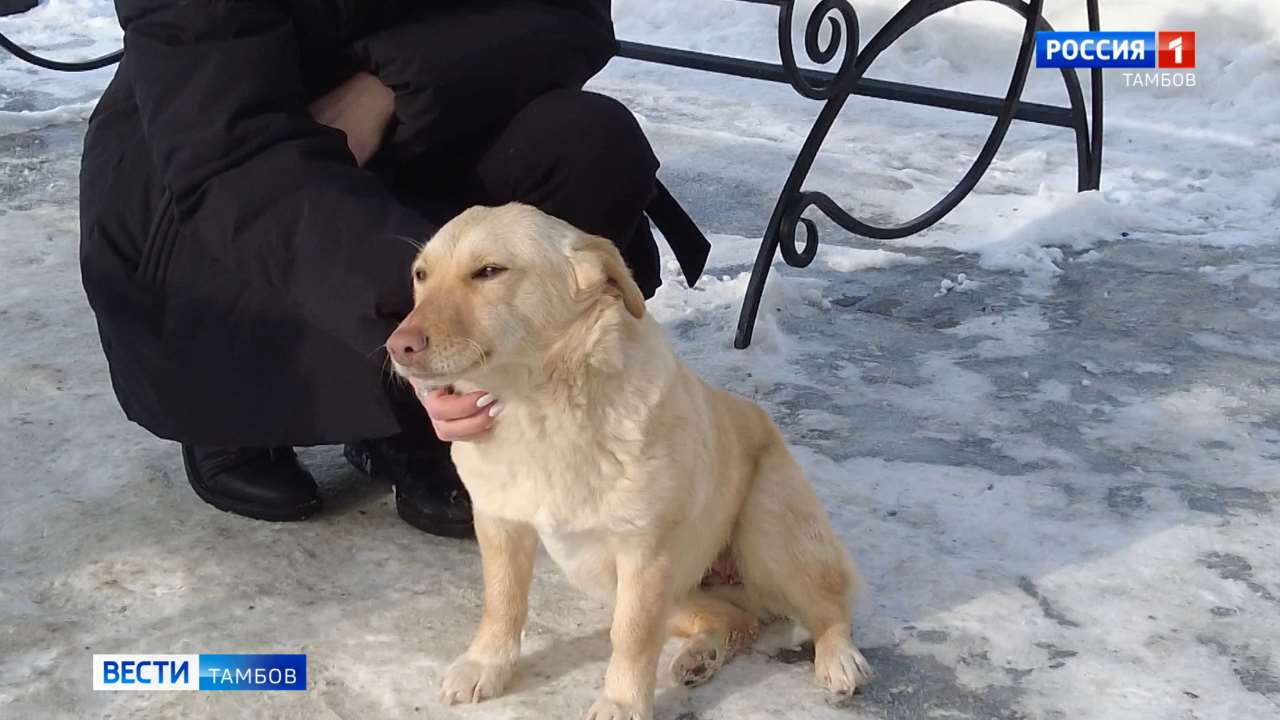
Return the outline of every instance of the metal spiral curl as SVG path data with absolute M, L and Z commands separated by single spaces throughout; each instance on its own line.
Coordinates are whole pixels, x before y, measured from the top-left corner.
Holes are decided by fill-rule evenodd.
M 780 252 L 788 265 L 798 268 L 805 268 L 815 259 L 820 239 L 817 227 L 813 220 L 802 216 L 809 207 L 817 206 L 822 209 L 824 198 L 828 203 L 835 204 L 822 193 L 805 192 L 793 196 L 781 218 L 778 232 Z M 797 229 L 801 224 L 805 228 L 803 248 L 798 247 L 796 241 Z
M 859 25 L 856 13 L 849 0 L 821 0 L 812 10 L 806 22 L 804 36 L 805 51 L 808 58 L 819 65 L 828 65 L 843 48 L 843 55 L 839 68 L 829 82 L 815 82 L 813 76 L 807 76 L 797 63 L 792 43 L 792 31 L 795 0 L 784 0 L 779 7 L 779 44 L 782 64 L 792 87 L 804 97 L 815 100 L 827 100 L 845 88 L 856 60 L 859 42 Z M 819 35 L 825 20 L 831 31 L 826 44 L 821 43 Z

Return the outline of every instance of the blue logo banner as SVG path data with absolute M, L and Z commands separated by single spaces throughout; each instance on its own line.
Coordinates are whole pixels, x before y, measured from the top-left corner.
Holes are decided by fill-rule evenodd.
M 1095 32 L 1037 32 L 1036 37 L 1036 68 L 1155 68 L 1157 63 L 1156 32 L 1103 31 Z
M 307 687 L 306 654 L 200 654 L 199 659 L 199 690 L 204 691 L 244 691 L 287 690 L 305 691 Z

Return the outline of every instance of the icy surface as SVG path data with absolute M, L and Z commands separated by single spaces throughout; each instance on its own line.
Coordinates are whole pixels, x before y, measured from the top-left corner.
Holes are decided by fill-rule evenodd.
M 717 242 L 708 276 L 692 291 L 672 271 L 652 306 L 689 362 L 716 382 L 760 401 L 784 428 L 866 578 L 867 592 L 855 613 L 858 641 L 880 674 L 863 695 L 833 707 L 810 682 L 811 666 L 775 636 L 699 690 L 662 687 L 657 714 L 667 720 L 762 718 L 1280 718 L 1280 295 L 1280 8 L 1266 0 L 1171 11 L 1163 0 L 1111 0 L 1102 7 L 1109 28 L 1198 30 L 1197 89 L 1132 89 L 1110 75 L 1104 191 L 1077 196 L 1070 133 L 1017 124 L 985 180 L 957 211 L 927 233 L 892 244 L 869 243 L 824 224 L 818 260 L 804 271 L 775 267 L 752 349 L 735 353 L 730 342 L 755 245 L 783 176 L 818 108 L 784 88 L 616 61 L 593 85 L 636 110 L 664 161 L 663 177 Z M 127 423 L 116 406 L 77 273 L 76 170 L 84 117 L 110 72 L 66 77 L 0 60 L 0 669 L 0 717 L 574 718 L 599 689 L 607 653 L 606 610 L 572 590 L 544 560 L 535 583 L 524 664 L 508 697 L 473 709 L 446 709 L 434 697 L 441 670 L 463 647 L 479 613 L 480 581 L 475 545 L 428 538 L 396 520 L 385 486 L 360 480 L 331 447 L 303 453 L 323 485 L 328 511 L 308 523 L 278 527 L 218 513 L 187 489 L 175 449 Z M 834 131 L 808 187 L 831 193 L 864 218 L 884 222 L 918 213 L 952 186 L 984 139 L 990 120 L 857 98 Z M 312 689 L 304 694 L 90 693 L 91 653 L 300 651 L 309 654 Z M 931 20 L 885 55 L 871 75 L 999 94 L 1016 45 L 1016 19 L 991 3 L 974 3 Z M 771 59 L 776 52 L 771 8 L 719 1 L 615 0 L 622 36 Z M 27 16 L 0 20 L 0 29 L 53 55 L 85 57 L 112 50 L 120 35 L 103 0 L 52 0 Z M 1057 74 L 1033 70 L 1027 97 L 1056 104 L 1065 97 Z M 1060 29 L 1083 27 L 1083 2 L 1051 0 L 1047 11 Z M 859 0 L 865 40 L 898 3 Z

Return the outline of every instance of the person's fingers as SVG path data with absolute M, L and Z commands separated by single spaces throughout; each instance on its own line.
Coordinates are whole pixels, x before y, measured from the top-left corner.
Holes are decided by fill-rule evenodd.
M 494 402 L 493 396 L 482 391 L 478 391 L 461 395 L 456 395 L 442 389 L 437 389 L 428 392 L 422 399 L 423 404 L 429 415 L 435 421 L 452 421 L 487 414 L 487 410 Z
M 447 442 L 468 441 L 482 437 L 492 426 L 495 419 L 505 407 L 491 394 L 480 391 L 460 395 L 453 393 L 451 388 L 437 388 L 419 395 L 439 438 Z
M 476 439 L 484 435 L 491 427 L 495 419 L 482 410 L 479 414 L 462 419 L 445 421 L 433 420 L 433 427 L 441 440 L 448 442 L 463 442 Z

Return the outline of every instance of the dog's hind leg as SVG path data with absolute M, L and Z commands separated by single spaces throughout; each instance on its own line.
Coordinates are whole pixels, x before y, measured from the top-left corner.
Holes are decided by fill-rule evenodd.
M 800 621 L 810 633 L 815 643 L 815 670 L 817 682 L 834 693 L 850 694 L 870 677 L 870 667 L 852 642 L 849 604 L 857 583 L 854 567 L 835 535 L 829 521 L 814 492 L 779 436 L 763 455 L 757 467 L 757 473 L 739 519 L 732 545 L 746 593 L 770 610 Z
M 676 604 L 671 621 L 671 633 L 688 638 L 670 665 L 670 672 L 677 683 L 692 687 L 707 681 L 733 656 L 750 645 L 759 631 L 759 622 L 756 617 L 712 595 L 700 588 L 694 588 L 686 598 Z

